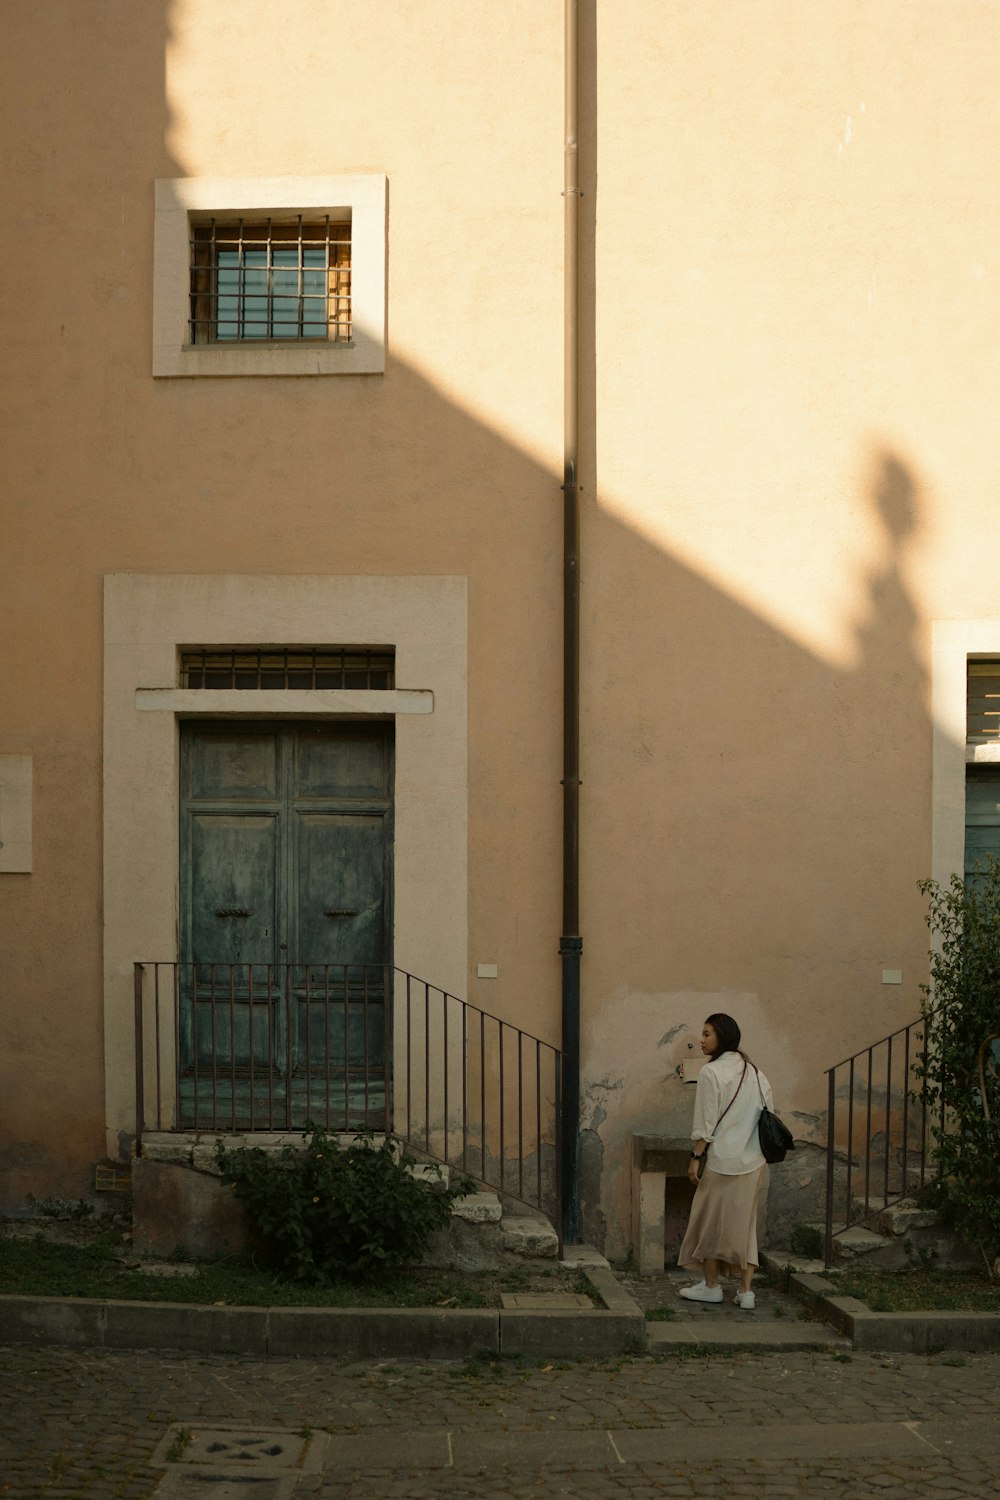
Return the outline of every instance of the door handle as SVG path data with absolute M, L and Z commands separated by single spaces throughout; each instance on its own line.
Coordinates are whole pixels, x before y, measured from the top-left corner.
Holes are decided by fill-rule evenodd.
M 217 909 L 216 915 L 219 919 L 234 918 L 248 918 L 252 913 L 251 909 L 235 907 Z
M 357 910 L 349 909 L 327 909 L 324 914 L 331 918 L 342 917 L 351 917 L 359 914 Z

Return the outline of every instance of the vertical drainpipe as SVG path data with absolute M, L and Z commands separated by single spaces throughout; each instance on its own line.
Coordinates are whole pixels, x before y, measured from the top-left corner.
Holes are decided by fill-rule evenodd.
M 563 1207 L 562 1237 L 565 1244 L 579 1241 L 580 983 L 582 944 L 579 917 L 579 690 L 580 676 L 579 623 L 580 617 L 578 460 L 578 29 L 577 0 L 565 0 L 564 309 L 564 551 L 563 793 L 563 908 L 560 947 L 562 966 L 562 1032 L 563 1074 L 561 1127 Z

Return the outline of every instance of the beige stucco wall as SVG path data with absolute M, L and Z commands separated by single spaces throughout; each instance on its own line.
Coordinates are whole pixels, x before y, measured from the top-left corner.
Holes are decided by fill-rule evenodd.
M 916 1014 L 926 939 L 916 881 L 957 845 L 954 696 L 966 649 L 1000 652 L 994 584 L 1000 532 L 993 501 L 992 399 L 1000 341 L 996 203 L 987 189 L 1000 124 L 992 5 L 914 6 L 910 1 L 624 0 L 581 8 L 583 636 L 583 1057 L 587 1227 L 618 1255 L 628 1240 L 627 1145 L 633 1130 L 684 1131 L 692 1093 L 675 1075 L 689 1033 L 712 1008 L 731 1009 L 802 1134 L 820 1131 L 825 1066 Z M 5 694 L 0 753 L 34 758 L 34 871 L 0 875 L 4 1025 L 0 1093 L 8 1194 L 82 1191 L 88 1164 L 105 1150 L 105 1040 L 102 953 L 102 582 L 106 574 L 460 576 L 468 586 L 467 994 L 552 1041 L 559 1035 L 562 6 L 555 0 L 347 0 L 335 7 L 242 0 L 239 31 L 215 0 L 16 3 L 9 5 L 5 251 L 20 273 L 1 287 L 8 353 L 0 379 L 12 440 L 3 484 Z M 388 180 L 386 366 L 384 375 L 156 381 L 151 372 L 154 179 L 374 173 Z M 939 621 L 973 622 L 973 634 L 934 635 Z

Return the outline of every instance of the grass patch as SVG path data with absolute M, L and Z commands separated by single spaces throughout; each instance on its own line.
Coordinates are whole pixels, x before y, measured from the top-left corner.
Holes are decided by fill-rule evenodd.
M 935 1310 L 1000 1312 L 1000 1284 L 979 1272 L 958 1272 L 912 1267 L 901 1271 L 855 1270 L 837 1273 L 835 1294 L 854 1297 L 876 1312 L 905 1312 Z
M 652 1322 L 663 1322 L 675 1320 L 677 1313 L 675 1308 L 668 1306 L 662 1306 L 648 1309 L 645 1311 L 645 1320 Z
M 216 1261 L 196 1262 L 193 1275 L 159 1276 L 143 1270 L 123 1254 L 120 1239 L 110 1235 L 86 1245 L 55 1243 L 40 1235 L 27 1239 L 0 1235 L 0 1291 L 8 1295 L 80 1297 L 151 1302 L 179 1302 L 211 1305 L 258 1306 L 499 1308 L 501 1293 L 545 1290 L 592 1292 L 586 1277 L 558 1271 L 508 1271 L 467 1273 L 419 1268 L 397 1270 L 374 1280 L 341 1279 L 325 1284 L 303 1285 L 256 1266 L 250 1257 L 231 1257 Z

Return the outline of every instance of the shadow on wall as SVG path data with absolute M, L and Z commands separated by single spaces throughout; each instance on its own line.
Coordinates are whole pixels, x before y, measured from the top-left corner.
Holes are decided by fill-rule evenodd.
M 613 1255 L 624 1252 L 615 1226 L 628 1223 L 630 1138 L 633 1133 L 688 1134 L 694 1093 L 678 1076 L 705 1015 L 718 1008 L 738 1017 L 746 1046 L 774 1083 L 777 1102 L 807 1141 L 824 1140 L 824 1068 L 917 1012 L 926 940 L 917 882 L 930 868 L 930 719 L 918 615 L 905 577 L 923 502 L 914 472 L 895 452 L 874 454 L 868 501 L 882 536 L 881 555 L 867 578 L 853 670 L 830 665 L 608 516 L 593 511 L 585 556 L 587 694 L 601 712 L 587 715 L 584 849 L 600 848 L 600 865 L 584 858 L 585 991 L 583 1121 L 584 1226 Z M 912 984 L 905 990 L 881 991 L 879 966 L 898 954 Z M 801 1173 L 804 1205 L 821 1186 L 815 1174 Z

